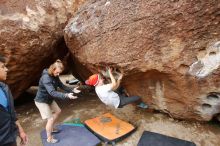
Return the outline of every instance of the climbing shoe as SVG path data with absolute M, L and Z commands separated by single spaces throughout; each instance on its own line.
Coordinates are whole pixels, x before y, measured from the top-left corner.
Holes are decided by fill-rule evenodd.
M 141 102 L 141 103 L 137 105 L 137 106 L 141 108 L 146 109 L 148 108 L 148 105 L 143 102 Z

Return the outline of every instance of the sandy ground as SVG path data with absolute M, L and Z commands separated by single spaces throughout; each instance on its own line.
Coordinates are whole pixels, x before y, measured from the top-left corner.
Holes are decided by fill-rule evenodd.
M 151 112 L 138 108 L 133 105 L 128 105 L 121 109 L 115 109 L 106 106 L 97 98 L 95 94 L 88 94 L 80 98 L 74 100 L 58 101 L 58 105 L 62 108 L 62 114 L 59 119 L 57 123 L 61 123 L 70 119 L 75 118 L 79 118 L 83 121 L 100 115 L 109 112 L 120 118 L 137 126 L 137 130 L 131 135 L 122 141 L 115 144 L 118 146 L 136 146 L 142 134 L 145 130 L 159 133 L 178 138 L 194 142 L 198 146 L 220 146 L 220 126 L 215 123 L 201 123 L 195 122 L 174 120 L 166 115 L 158 112 Z M 28 135 L 29 139 L 28 146 L 42 146 L 40 135 L 40 131 L 44 129 L 45 123 L 41 118 L 38 110 L 34 104 L 34 102 L 31 98 L 31 101 L 26 103 L 22 105 L 16 106 L 16 110 L 20 121 L 25 130 Z

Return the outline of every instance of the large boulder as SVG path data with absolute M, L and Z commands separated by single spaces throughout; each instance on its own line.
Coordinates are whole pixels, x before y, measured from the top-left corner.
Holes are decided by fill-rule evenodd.
M 220 5 L 219 0 L 208 0 L 204 1 L 200 0 L 195 1 L 189 0 L 98 0 L 94 0 L 86 3 L 69 22 L 65 29 L 65 40 L 70 51 L 74 57 L 74 61 L 77 62 L 76 67 L 84 79 L 92 73 L 98 72 L 101 67 L 108 65 L 122 68 L 125 72 L 125 76 L 122 83 L 131 95 L 139 95 L 153 108 L 167 113 L 171 116 L 175 118 L 207 121 L 220 113 L 220 23 Z M 84 70 L 80 71 L 81 67 Z
M 68 50 L 65 45 L 63 37 L 63 30 L 68 20 L 74 13 L 84 0 L 46 0 L 42 1 L 36 0 L 1 0 L 0 3 L 0 54 L 3 54 L 7 59 L 7 67 L 9 68 L 9 72 L 7 82 L 10 86 L 13 94 L 15 98 L 17 97 L 35 82 L 38 80 L 42 70 L 55 60 L 55 59 L 64 57 Z

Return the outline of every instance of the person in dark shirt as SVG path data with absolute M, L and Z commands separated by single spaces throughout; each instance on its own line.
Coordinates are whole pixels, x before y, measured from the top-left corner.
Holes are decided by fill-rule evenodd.
M 61 112 L 61 110 L 54 99 L 54 98 L 61 99 L 75 99 L 78 97 L 73 95 L 73 93 L 76 93 L 76 88 L 72 90 L 72 89 L 64 85 L 63 84 L 59 78 L 59 74 L 63 72 L 64 67 L 62 62 L 58 59 L 47 69 L 44 69 L 41 78 L 40 78 L 38 91 L 35 98 L 35 103 L 40 112 L 41 116 L 43 120 L 47 120 L 46 128 L 47 136 L 47 142 L 50 143 L 57 143 L 59 140 L 53 137 L 52 134 L 54 132 L 60 132 L 54 126 L 57 119 Z M 66 93 L 61 92 L 56 89 L 59 88 L 65 91 Z
M 17 146 L 16 141 L 17 134 L 20 137 L 22 146 L 26 145 L 28 140 L 27 136 L 19 122 L 16 116 L 15 110 L 14 107 L 14 103 L 12 95 L 10 90 L 7 84 L 3 83 L 6 80 L 7 76 L 7 72 L 8 70 L 6 66 L 5 65 L 5 59 L 4 57 L 0 55 L 0 145 L 3 146 Z

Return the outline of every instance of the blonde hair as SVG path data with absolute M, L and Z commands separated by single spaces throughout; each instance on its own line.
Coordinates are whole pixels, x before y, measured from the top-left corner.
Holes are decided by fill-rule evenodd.
M 64 70 L 64 66 L 61 60 L 59 59 L 58 59 L 52 64 L 51 64 L 48 70 L 48 74 L 51 75 L 53 75 L 53 71 L 57 68 L 59 68 L 63 71 Z

